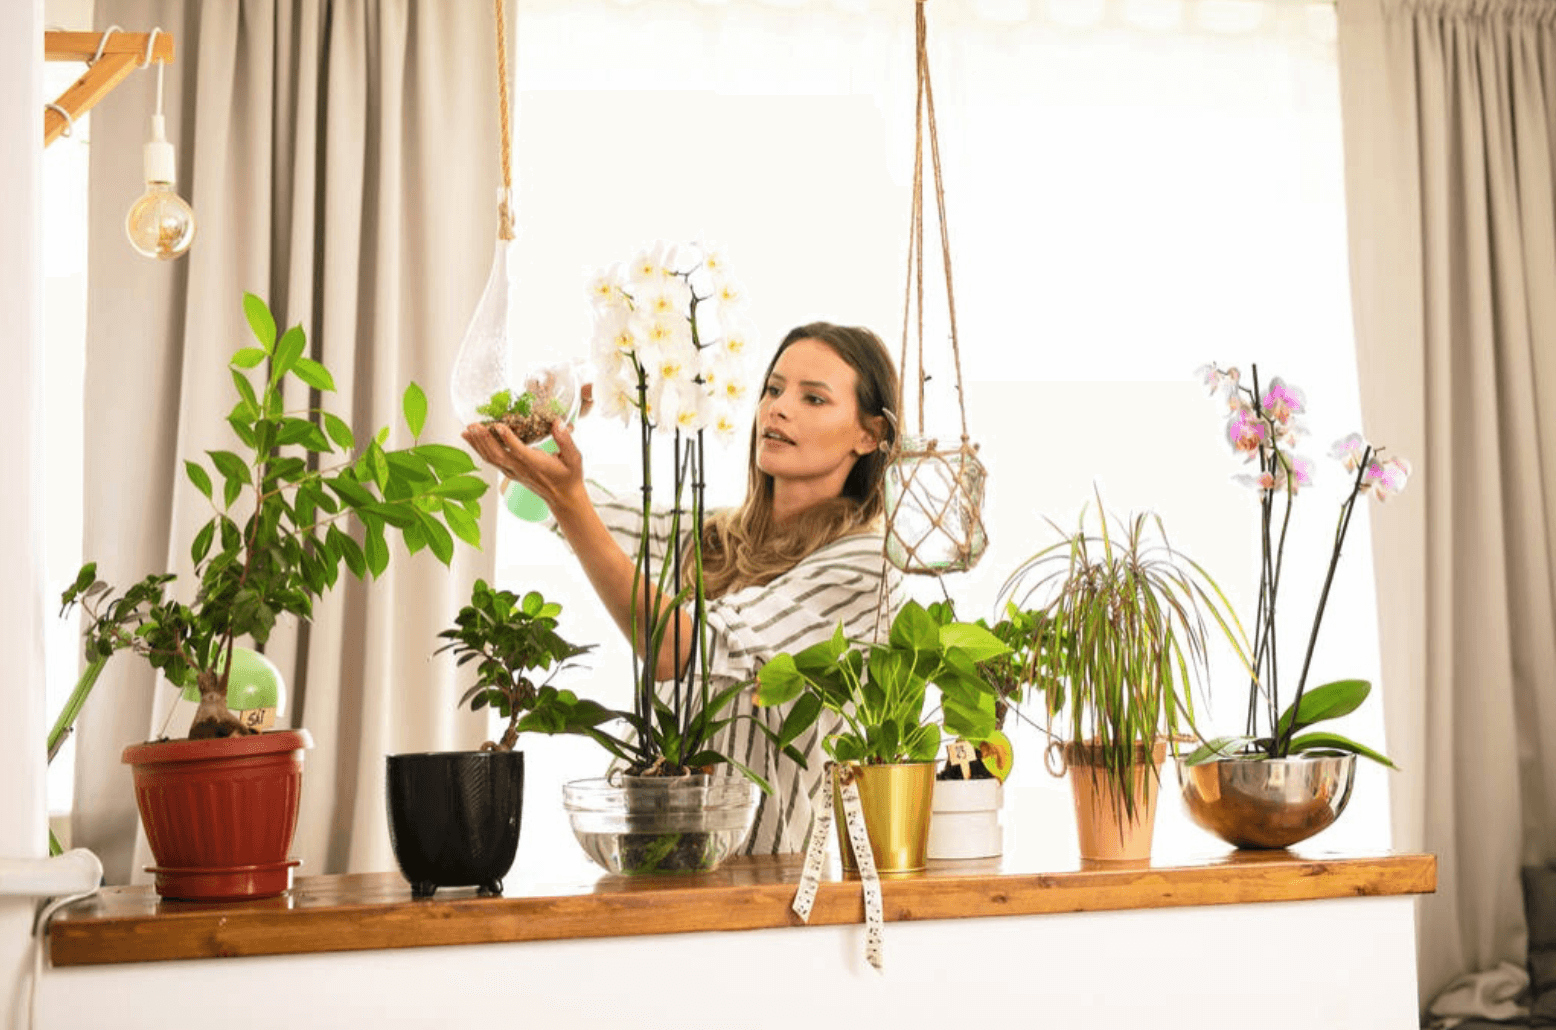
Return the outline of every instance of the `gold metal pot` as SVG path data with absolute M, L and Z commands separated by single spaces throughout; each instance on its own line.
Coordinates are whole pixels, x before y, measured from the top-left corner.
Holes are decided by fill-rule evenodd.
M 885 765 L 848 765 L 858 786 L 868 834 L 877 870 L 881 874 L 915 872 L 925 869 L 936 765 L 933 761 Z M 839 778 L 843 768 L 837 767 L 833 777 L 835 825 L 844 871 L 856 873 L 858 868 L 847 837 Z

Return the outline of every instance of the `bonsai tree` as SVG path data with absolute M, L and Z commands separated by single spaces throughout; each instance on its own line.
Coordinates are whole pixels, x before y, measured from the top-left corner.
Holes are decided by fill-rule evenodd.
M 107 659 L 122 649 L 139 654 L 176 686 L 197 683 L 201 699 L 188 734 L 191 739 L 252 734 L 229 713 L 225 699 L 235 641 L 247 637 L 262 646 L 282 614 L 310 618 L 314 601 L 337 583 L 343 563 L 354 577 L 380 576 L 389 563 L 388 531 L 397 532 L 411 553 L 425 548 L 446 565 L 452 559 L 455 537 L 478 546 L 479 499 L 487 488 L 463 449 L 417 442 L 428 414 L 425 395 L 413 382 L 403 394 L 403 415 L 414 442 L 408 447 L 387 451 L 388 427 L 369 437 L 360 436 L 341 418 L 321 408 L 286 411 L 282 387 L 289 376 L 323 395 L 336 389 L 326 367 L 305 357 L 306 341 L 300 325 L 279 334 L 271 312 L 261 299 L 246 293 L 243 308 L 258 345 L 238 350 L 230 363 L 237 401 L 227 418 L 242 451 L 210 450 L 205 461 L 185 460 L 186 477 L 211 505 L 212 516 L 196 534 L 190 548 L 197 586 L 187 602 L 167 595 L 175 576 L 156 572 L 118 594 L 96 576 L 96 563 L 87 563 L 62 599 L 66 611 L 79 602 L 88 614 L 84 632 L 87 669 L 66 711 L 75 712 Z M 346 531 L 358 523 L 361 540 Z
M 1135 818 L 1137 769 L 1143 764 L 1156 776 L 1155 765 L 1146 757 L 1158 739 L 1173 740 L 1194 730 L 1193 679 L 1207 675 L 1208 616 L 1246 662 L 1242 629 L 1223 593 L 1201 566 L 1169 545 L 1159 517 L 1138 514 L 1112 529 L 1099 497 L 1101 534 L 1088 533 L 1083 509 L 1076 531 L 1038 552 L 1014 571 L 999 593 L 1025 607 L 1036 593 L 1045 597 L 1037 609 L 1059 646 L 1050 647 L 1031 667 L 1033 688 L 1044 692 L 1050 721 L 1060 716 L 1070 745 L 1085 745 L 1091 754 L 1087 763 L 1118 793 L 1121 817 Z M 1147 529 L 1154 524 L 1159 541 L 1148 540 Z
M 453 650 L 460 666 L 477 660 L 477 681 L 458 701 L 476 713 L 491 706 L 508 722 L 500 741 L 483 743 L 481 750 L 512 751 L 521 732 L 578 733 L 606 742 L 607 738 L 595 728 L 622 715 L 549 684 L 560 671 L 574 666 L 569 660 L 593 649 L 593 645 L 579 646 L 568 642 L 555 631 L 562 606 L 548 601 L 537 591 L 528 592 L 521 598 L 513 592 L 493 589 L 479 578 L 473 586 L 471 601 L 456 615 L 456 625 L 438 635 L 448 641 L 438 652 Z M 551 669 L 543 681 L 536 683 L 530 673 Z
M 995 732 L 995 691 L 979 665 L 1009 652 L 1009 648 L 983 626 L 955 621 L 951 604 L 942 601 L 925 608 L 911 600 L 896 614 L 886 644 L 846 640 L 840 624 L 833 637 L 794 654 L 779 653 L 758 671 L 756 703 L 765 707 L 794 703 L 780 728 L 778 744 L 786 747 L 813 725 L 824 708 L 840 716 L 845 727 L 823 739 L 822 748 L 834 761 L 873 764 L 933 761 L 939 750 L 942 726 L 955 737 L 974 742 L 986 741 Z M 940 721 L 926 717 L 927 691 L 931 682 L 941 690 Z

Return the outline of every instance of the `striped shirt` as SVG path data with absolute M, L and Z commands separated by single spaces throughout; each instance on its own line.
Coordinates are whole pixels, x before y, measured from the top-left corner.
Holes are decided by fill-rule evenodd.
M 850 640 L 875 640 L 878 620 L 883 636 L 901 602 L 902 576 L 885 565 L 883 534 L 878 531 L 845 537 L 817 549 L 768 584 L 731 591 L 706 603 L 710 692 L 754 680 L 760 667 L 780 652 L 795 652 L 832 636 L 840 622 Z M 745 848 L 747 854 L 784 854 L 804 851 L 827 760 L 819 742 L 842 721 L 825 709 L 815 725 L 794 744 L 808 759 L 807 769 L 778 752 L 747 718 L 739 718 L 723 729 L 712 748 L 752 769 L 773 787 L 772 795 L 759 793 L 754 826 Z M 610 497 L 591 487 L 591 497 L 603 522 L 628 555 L 636 555 L 642 531 L 642 508 Z M 777 732 L 788 709 L 754 707 L 750 690 L 740 692 L 721 715 L 758 719 Z M 650 554 L 656 570 L 665 550 L 671 515 L 656 510 L 650 517 Z M 882 576 L 886 571 L 891 597 L 882 611 Z

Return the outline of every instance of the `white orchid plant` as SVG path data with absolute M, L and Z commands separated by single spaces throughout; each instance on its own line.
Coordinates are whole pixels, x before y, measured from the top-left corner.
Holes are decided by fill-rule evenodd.
M 635 417 L 660 435 L 691 434 L 710 429 L 724 441 L 734 440 L 743 421 L 738 412 L 749 401 L 750 387 L 747 359 L 754 347 L 744 288 L 730 273 L 721 250 L 702 244 L 670 244 L 660 241 L 646 247 L 629 261 L 591 272 L 588 289 L 594 316 L 593 357 L 597 372 L 595 389 L 600 414 L 630 423 Z
M 692 621 L 691 658 L 675 678 L 673 689 L 657 690 L 654 662 L 634 660 L 634 711 L 626 717 L 636 731 L 634 739 L 607 743 L 634 775 L 675 775 L 727 762 L 765 788 L 766 784 L 750 770 L 710 748 L 716 734 L 732 720 L 720 714 L 739 693 L 740 684 L 712 694 L 707 674 L 706 605 L 702 572 L 705 436 L 731 441 L 748 418 L 741 410 L 752 399 L 747 361 L 754 348 L 754 331 L 746 313 L 746 295 L 716 246 L 657 242 L 645 247 L 628 260 L 589 273 L 588 293 L 594 321 L 592 344 L 597 411 L 639 426 L 643 475 L 641 535 L 634 580 L 632 624 L 643 626 L 645 656 L 657 654 L 666 633 L 680 632 L 677 610 L 686 605 Z M 673 451 L 673 503 L 666 551 L 656 571 L 649 548 L 652 507 L 652 446 L 655 437 L 668 437 Z M 656 583 L 658 600 L 650 611 L 639 614 L 647 583 Z M 689 575 L 682 575 L 684 562 L 694 563 Z
M 1331 558 L 1316 609 L 1293 702 L 1283 710 L 1280 705 L 1275 619 L 1287 532 L 1297 494 L 1314 483 L 1315 463 L 1295 450 L 1307 432 L 1301 416 L 1308 411 L 1304 391 L 1276 376 L 1261 388 L 1256 364 L 1252 366 L 1251 385 L 1244 385 L 1239 369 L 1204 365 L 1196 372 L 1212 395 L 1224 396 L 1229 409 L 1224 434 L 1234 454 L 1257 470 L 1234 475 L 1233 480 L 1255 491 L 1259 501 L 1262 550 L 1247 719 L 1244 734 L 1211 739 L 1188 757 L 1190 765 L 1219 758 L 1283 758 L 1302 752 L 1350 752 L 1393 767 L 1393 763 L 1381 753 L 1334 732 L 1310 729 L 1314 724 L 1355 712 L 1371 691 L 1369 681 L 1348 678 L 1306 690 L 1307 678 L 1325 609 L 1355 505 L 1363 494 L 1383 502 L 1402 491 L 1411 472 L 1409 462 L 1367 442 L 1358 432 L 1337 440 L 1329 452 L 1350 476 L 1350 488 L 1340 505 Z M 1267 721 L 1268 731 L 1260 731 L 1261 712 Z

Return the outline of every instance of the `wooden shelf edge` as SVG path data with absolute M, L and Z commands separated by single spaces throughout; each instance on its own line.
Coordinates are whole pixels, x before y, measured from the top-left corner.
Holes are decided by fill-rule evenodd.
M 139 917 L 57 919 L 50 927 L 51 961 L 57 966 L 249 956 L 777 928 L 802 925 L 789 909 L 795 888 L 792 881 L 751 884 L 660 886 L 553 897 L 459 898 L 295 908 L 258 907 L 263 903 L 188 908 Z M 888 921 L 990 917 L 1422 894 L 1435 890 L 1436 864 L 1432 855 L 1396 855 L 1367 859 L 1267 861 L 1241 865 L 996 875 L 946 875 L 888 881 L 882 885 Z M 857 924 L 863 921 L 863 903 L 857 880 L 822 883 L 809 925 Z

